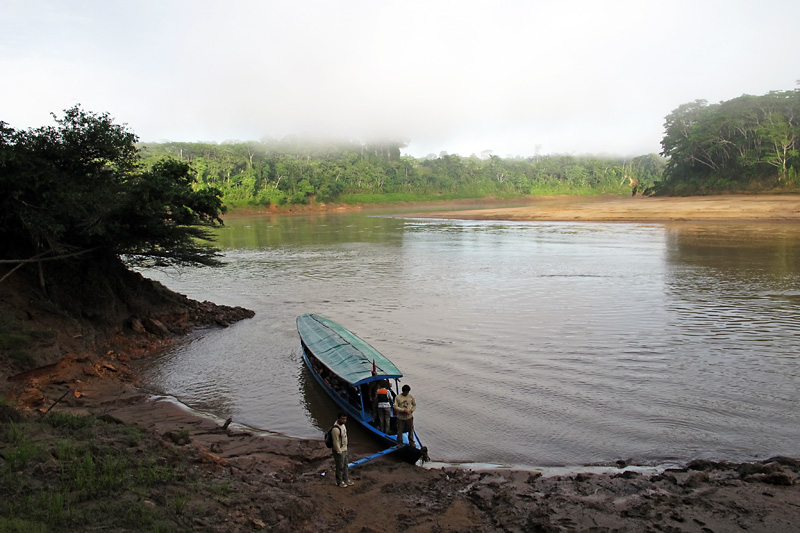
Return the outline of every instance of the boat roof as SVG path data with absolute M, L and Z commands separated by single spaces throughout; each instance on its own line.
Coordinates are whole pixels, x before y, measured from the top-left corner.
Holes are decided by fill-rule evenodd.
M 297 318 L 297 326 L 301 339 L 317 359 L 335 374 L 352 385 L 358 385 L 378 380 L 399 378 L 403 375 L 392 362 L 370 345 L 342 326 L 321 316 L 313 314 L 303 314 Z M 373 375 L 373 361 L 377 373 Z

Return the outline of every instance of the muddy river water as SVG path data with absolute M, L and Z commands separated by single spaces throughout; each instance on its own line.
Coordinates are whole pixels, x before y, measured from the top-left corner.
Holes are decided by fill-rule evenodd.
M 192 298 L 253 309 L 257 316 L 226 329 L 199 331 L 144 371 L 151 389 L 173 395 L 190 406 L 244 424 L 294 436 L 319 438 L 334 417 L 335 408 L 303 368 L 295 317 L 310 311 L 337 321 L 376 347 L 401 369 L 418 402 L 415 426 L 435 460 L 530 466 L 577 465 L 629 460 L 642 464 L 680 463 L 696 458 L 745 460 L 800 453 L 800 225 L 792 223 L 604 223 L 463 221 L 410 218 L 374 211 L 299 215 L 229 216 L 217 235 L 228 266 L 217 269 L 147 270 L 145 274 Z M 380 445 L 357 433 L 350 437 L 377 451 Z

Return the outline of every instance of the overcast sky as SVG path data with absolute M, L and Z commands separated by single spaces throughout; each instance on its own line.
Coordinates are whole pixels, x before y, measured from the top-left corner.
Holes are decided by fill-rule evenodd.
M 136 1 L 0 0 L 0 119 L 17 129 L 53 124 L 49 115 L 79 103 L 92 112 L 107 112 L 146 141 L 198 141 L 255 140 L 296 135 L 347 139 L 402 138 L 410 142 L 403 152 L 417 157 L 445 152 L 467 156 L 490 150 L 501 157 L 550 153 L 636 155 L 660 151 L 664 117 L 680 104 L 703 98 L 713 103 L 744 95 L 795 89 L 800 75 L 798 35 L 800 0 L 651 1 L 576 0 L 520 1 L 352 0 L 225 1 L 173 0 Z

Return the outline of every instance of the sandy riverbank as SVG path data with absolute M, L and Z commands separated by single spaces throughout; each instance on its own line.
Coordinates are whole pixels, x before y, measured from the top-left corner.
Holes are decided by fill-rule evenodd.
M 516 207 L 442 211 L 422 213 L 418 216 L 434 218 L 452 218 L 478 220 L 565 221 L 731 221 L 735 220 L 784 221 L 800 221 L 800 195 L 724 195 L 719 196 L 685 197 L 580 197 L 532 198 L 528 205 Z

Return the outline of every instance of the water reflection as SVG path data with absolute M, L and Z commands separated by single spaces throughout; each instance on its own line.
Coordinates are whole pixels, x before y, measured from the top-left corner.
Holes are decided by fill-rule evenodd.
M 186 354 L 209 354 L 207 350 L 197 350 L 194 344 L 202 339 L 209 331 L 196 333 L 175 349 L 162 355 L 154 361 L 138 362 L 139 367 L 137 371 L 141 374 L 150 388 L 158 394 L 168 394 L 174 396 L 183 403 L 201 411 L 211 413 L 223 419 L 235 413 L 233 389 L 234 383 L 217 374 L 213 366 L 209 369 L 208 360 L 196 360 L 194 365 L 185 366 Z

